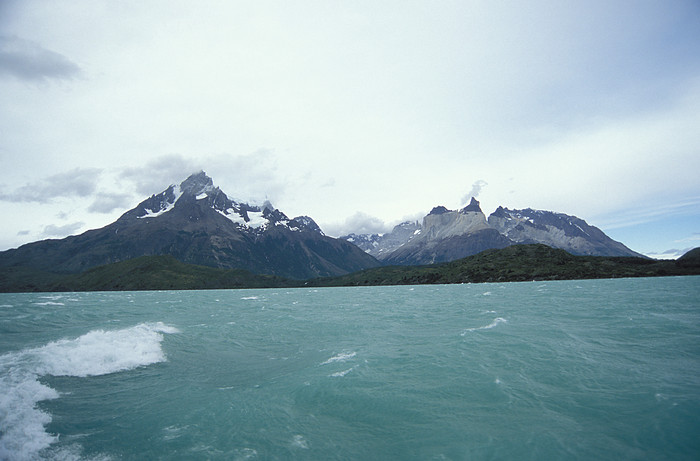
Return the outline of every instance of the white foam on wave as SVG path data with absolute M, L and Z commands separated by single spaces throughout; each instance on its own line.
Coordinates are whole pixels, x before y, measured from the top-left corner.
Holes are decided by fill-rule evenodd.
M 308 443 L 304 438 L 302 435 L 295 435 L 293 438 L 291 443 L 293 447 L 304 449 L 308 449 Z
M 345 361 L 352 358 L 356 356 L 356 352 L 352 351 L 354 352 L 343 352 L 332 357 L 321 363 L 320 365 L 324 365 L 332 363 L 337 362 Z
M 128 370 L 167 360 L 160 344 L 164 333 L 178 333 L 176 328 L 158 322 L 140 324 L 126 329 L 111 331 L 95 330 L 74 339 L 65 339 L 52 342 L 40 347 L 0 355 L 0 459 L 31 460 L 39 458 L 39 452 L 57 441 L 58 437 L 47 433 L 44 428 L 51 420 L 51 415 L 37 408 L 37 402 L 58 398 L 58 391 L 39 382 L 39 377 L 46 375 L 83 377 L 101 375 Z
M 491 329 L 502 323 L 507 323 L 507 320 L 499 317 L 499 318 L 494 319 L 494 321 L 489 324 L 485 326 L 470 328 L 465 329 L 461 334 L 461 336 L 465 336 L 467 333 L 482 330 L 486 330 Z
M 333 373 L 329 376 L 334 377 L 343 377 L 352 371 L 357 367 L 354 366 L 350 368 L 349 369 L 338 372 Z
M 257 296 L 248 296 L 240 298 L 243 300 L 256 300 L 260 298 Z
M 52 305 L 59 306 L 64 306 L 65 304 L 61 302 L 49 301 L 45 301 L 47 302 L 39 302 L 33 303 L 34 305 L 39 306 L 48 306 Z

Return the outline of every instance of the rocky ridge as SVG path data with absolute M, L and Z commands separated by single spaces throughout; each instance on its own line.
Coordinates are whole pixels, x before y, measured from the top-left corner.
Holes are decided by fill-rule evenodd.
M 485 250 L 504 248 L 511 245 L 540 243 L 551 247 L 565 250 L 575 255 L 606 256 L 642 256 L 610 238 L 598 228 L 589 225 L 582 219 L 561 213 L 531 209 L 515 210 L 500 207 L 486 219 L 478 201 L 473 197 L 469 204 L 460 210 L 450 210 L 442 206 L 435 207 L 420 223 L 406 222 L 398 225 L 388 234 L 358 235 L 352 234 L 342 237 L 386 264 L 413 265 L 446 262 L 473 255 Z

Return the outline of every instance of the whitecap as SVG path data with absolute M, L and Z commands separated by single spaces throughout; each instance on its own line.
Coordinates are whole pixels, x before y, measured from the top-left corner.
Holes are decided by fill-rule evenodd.
M 240 298 L 243 300 L 256 300 L 260 298 L 257 296 L 248 296 Z
M 353 351 L 348 353 L 344 352 L 336 355 L 328 359 L 320 364 L 320 365 L 324 365 L 336 362 L 340 362 L 345 361 L 352 358 L 356 356 L 356 352 Z
M 100 375 L 133 369 L 167 360 L 160 344 L 164 333 L 178 333 L 176 328 L 158 322 L 140 324 L 126 329 L 110 331 L 93 330 L 77 338 L 54 341 L 40 347 L 0 355 L 0 459 L 26 460 L 39 458 L 39 452 L 57 441 L 58 437 L 47 433 L 44 428 L 51 420 L 51 415 L 36 407 L 38 402 L 58 398 L 59 394 L 56 390 L 39 382 L 39 378 L 45 375 L 82 377 Z
M 302 435 L 295 435 L 293 438 L 292 442 L 292 446 L 303 449 L 308 449 L 308 444 L 307 442 Z
M 167 441 L 173 440 L 178 438 L 182 436 L 186 432 L 189 427 L 188 425 L 182 426 L 173 425 L 171 426 L 167 426 L 162 429 L 163 435 L 163 439 Z
M 235 455 L 234 460 L 246 460 L 250 459 L 257 458 L 258 453 L 255 449 L 249 448 L 246 447 L 241 449 L 235 450 Z
M 45 302 L 39 302 L 33 303 L 34 305 L 41 306 L 47 306 L 51 305 L 60 306 L 64 306 L 65 304 L 61 302 L 47 301 Z
M 94 330 L 73 340 L 59 340 L 26 352 L 37 365 L 35 370 L 38 375 L 71 376 L 83 377 L 108 374 L 164 361 L 165 356 L 160 344 L 163 338 L 162 333 L 178 333 L 177 329 L 158 322 L 137 325 L 128 329 L 110 331 Z
M 348 369 L 343 371 L 337 372 L 331 374 L 330 377 L 343 377 L 355 369 L 357 367 L 352 367 Z
M 465 336 L 467 332 L 473 332 L 475 331 L 491 329 L 495 327 L 501 323 L 507 323 L 507 320 L 499 317 L 499 318 L 494 319 L 494 321 L 489 324 L 485 326 L 470 328 L 465 329 L 461 334 L 461 336 Z

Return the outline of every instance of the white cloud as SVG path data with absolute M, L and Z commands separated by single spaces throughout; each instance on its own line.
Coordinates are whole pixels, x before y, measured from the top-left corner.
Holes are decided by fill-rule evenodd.
M 480 179 L 473 183 L 471 188 L 469 192 L 462 197 L 461 204 L 464 205 L 469 203 L 472 197 L 476 199 L 478 198 L 483 188 L 489 184 L 485 181 Z
M 45 226 L 41 236 L 45 237 L 63 237 L 67 235 L 71 235 L 81 229 L 85 224 L 84 222 L 73 222 L 75 223 L 66 224 L 61 226 L 53 225 L 53 224 Z
M 336 236 L 346 235 L 350 233 L 363 234 L 367 234 L 384 233 L 390 230 L 389 226 L 382 220 L 378 218 L 359 211 L 340 223 L 330 224 L 323 227 L 324 231 L 327 235 Z

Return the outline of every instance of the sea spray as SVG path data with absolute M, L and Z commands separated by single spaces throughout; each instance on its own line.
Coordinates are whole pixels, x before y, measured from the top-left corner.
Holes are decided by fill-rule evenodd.
M 51 422 L 51 416 L 37 407 L 38 402 L 58 398 L 59 392 L 39 382 L 39 378 L 46 375 L 83 377 L 101 375 L 128 370 L 167 360 L 160 344 L 164 333 L 178 333 L 176 328 L 158 322 L 140 324 L 126 329 L 109 331 L 93 330 L 77 338 L 53 341 L 43 346 L 0 355 L 0 460 L 33 460 L 39 457 L 40 452 L 56 441 L 57 437 L 46 432 L 44 427 Z

